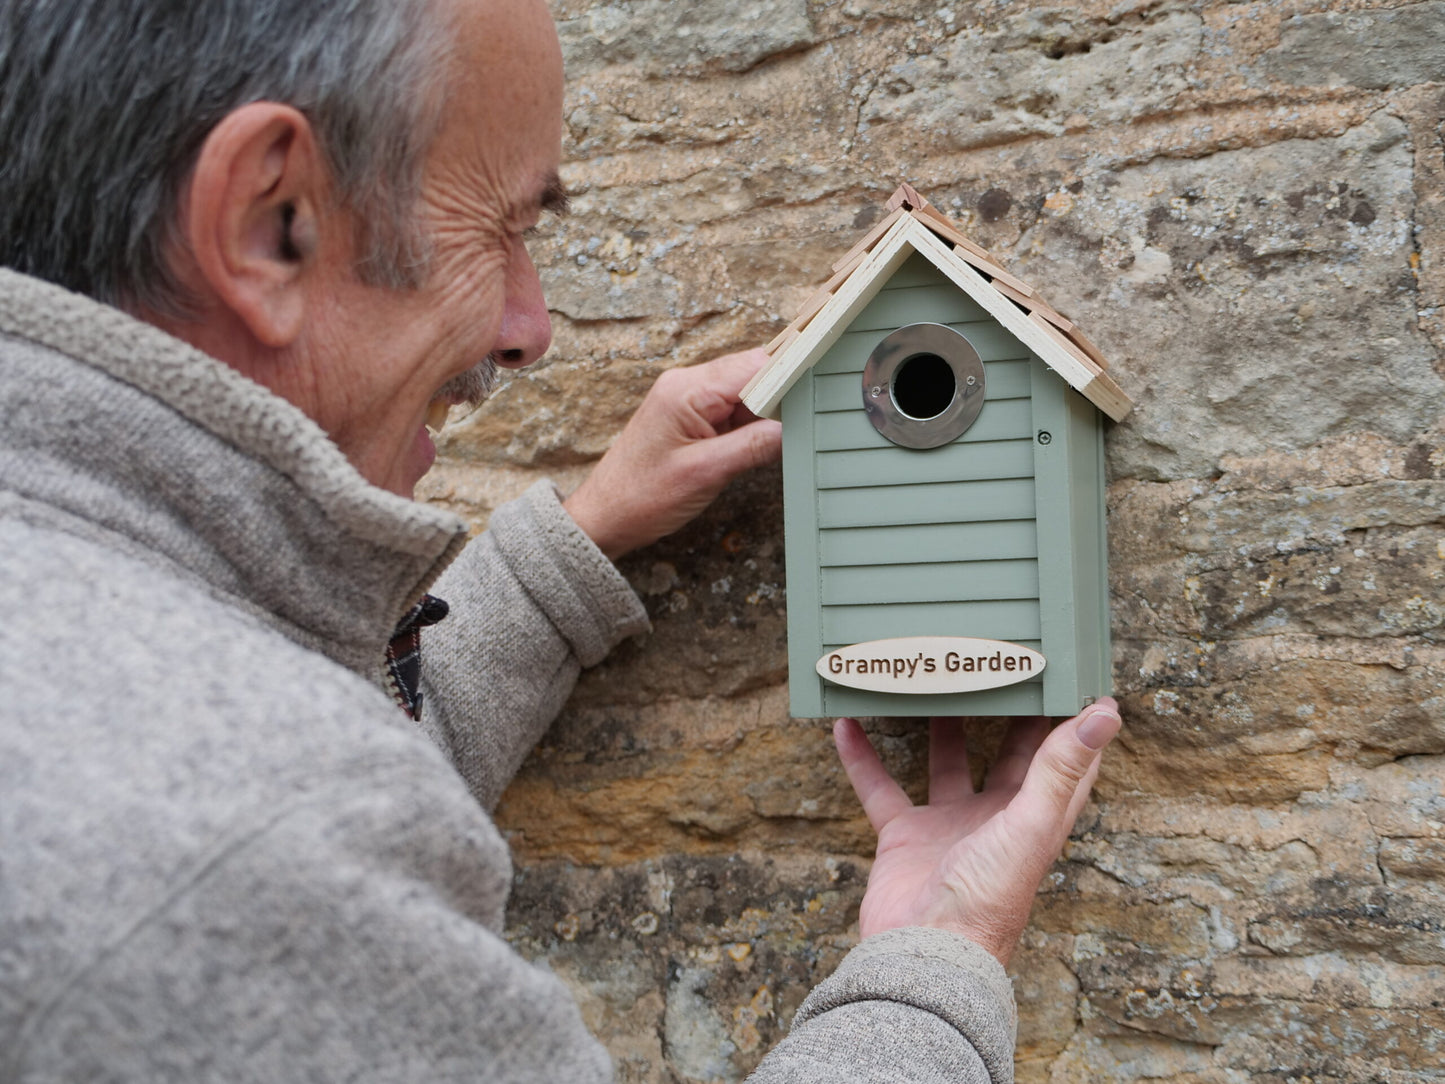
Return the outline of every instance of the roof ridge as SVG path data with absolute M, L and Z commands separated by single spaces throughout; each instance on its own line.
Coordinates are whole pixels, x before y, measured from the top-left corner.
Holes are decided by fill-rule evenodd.
M 793 320 L 763 349 L 774 356 L 800 334 L 902 214 L 909 214 L 982 275 L 989 284 L 1032 317 L 1036 313 L 1061 335 L 1062 345 L 1093 370 L 1108 370 L 1108 361 L 1099 349 L 1072 320 L 1049 305 L 1033 286 L 1007 271 L 992 254 L 972 240 L 910 184 L 902 182 L 885 204 L 888 213 L 830 268 L 832 277 L 807 298 L 795 313 Z
M 806 298 L 789 324 L 764 349 L 774 360 L 782 357 L 852 277 L 869 266 L 869 256 L 904 218 L 910 218 L 940 243 L 944 251 L 968 267 L 993 293 L 1019 310 L 1057 350 L 1062 351 L 1090 377 L 1091 392 L 1078 388 L 1099 405 L 1107 398 L 1111 403 L 1110 416 L 1122 417 L 1131 403 L 1106 371 L 1109 363 L 1099 349 L 1072 320 L 1051 306 L 1033 286 L 1007 271 L 992 254 L 965 235 L 956 224 L 907 182 L 902 182 L 885 203 L 886 215 L 863 235 L 831 268 L 831 278 Z M 772 366 L 766 365 L 743 389 L 743 396 L 748 398 Z

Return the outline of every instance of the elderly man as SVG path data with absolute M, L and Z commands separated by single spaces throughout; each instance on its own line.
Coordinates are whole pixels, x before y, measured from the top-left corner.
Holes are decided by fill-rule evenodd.
M 483 396 L 493 365 L 525 367 L 548 348 L 549 320 L 523 235 L 557 205 L 562 82 L 558 44 L 543 0 L 0 0 L 0 364 L 0 671 L 8 693 L 0 720 L 0 1072 L 3 1080 L 607 1080 L 610 1065 L 559 980 L 515 956 L 501 935 L 510 871 L 506 845 L 486 813 L 585 667 L 645 624 L 644 612 L 609 560 L 686 523 L 739 471 L 777 456 L 778 430 L 739 409 L 737 391 L 761 361 L 754 352 L 667 374 L 587 482 L 562 504 L 548 485 L 497 511 L 488 533 L 468 545 L 464 523 L 408 499 L 435 454 L 425 424 L 451 404 Z M 1004 970 L 1040 878 L 1059 850 L 1119 719 L 1109 702 L 1049 733 L 1041 720 L 1013 733 L 986 791 L 974 795 L 958 731 L 935 727 L 931 805 L 913 808 L 851 721 L 838 724 L 839 753 L 882 840 L 859 923 L 866 939 L 811 996 L 758 1080 L 1009 1080 L 1013 1003 Z

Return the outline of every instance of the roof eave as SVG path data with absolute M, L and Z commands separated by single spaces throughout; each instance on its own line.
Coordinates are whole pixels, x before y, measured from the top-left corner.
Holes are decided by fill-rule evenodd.
M 1132 402 L 1104 370 L 1081 352 L 1071 349 L 1062 333 L 1044 320 L 1035 320 L 995 288 L 912 213 L 903 213 L 800 332 L 776 354 L 743 390 L 743 403 L 758 416 L 777 418 L 783 398 L 805 371 L 817 362 L 913 251 L 927 259 L 1076 390 L 1116 422 L 1121 420 L 1132 410 Z
M 743 390 L 742 402 L 759 417 L 776 418 L 783 398 L 805 371 L 816 363 L 906 259 L 912 249 L 907 240 L 911 227 L 919 228 L 910 215 L 900 216 L 794 340 L 780 350 Z

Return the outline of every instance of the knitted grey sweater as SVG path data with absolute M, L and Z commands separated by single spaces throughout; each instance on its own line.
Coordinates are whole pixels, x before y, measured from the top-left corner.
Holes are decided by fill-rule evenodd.
M 0 1081 L 606 1081 L 611 1069 L 562 984 L 511 951 L 500 934 L 511 871 L 506 845 L 488 815 L 511 774 L 567 697 L 578 672 L 647 622 L 633 594 L 542 485 L 498 512 L 488 533 L 468 545 L 461 520 L 367 486 L 323 433 L 295 409 L 216 361 L 115 310 L 0 269 L 0 720 Z M 802 1007 L 790 1037 L 765 1061 L 757 1080 L 1001 1081 L 1011 1079 L 1012 999 L 1001 968 L 969 941 L 927 931 L 897 931 L 865 941 Z M 425 734 L 390 701 L 379 683 L 384 646 L 396 621 L 434 581 L 453 614 L 426 634 Z

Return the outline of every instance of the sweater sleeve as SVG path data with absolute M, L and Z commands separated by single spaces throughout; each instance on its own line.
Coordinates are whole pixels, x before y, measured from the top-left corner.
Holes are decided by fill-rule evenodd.
M 482 806 L 491 811 L 525 756 L 558 714 L 583 668 L 597 664 L 623 638 L 650 629 L 644 608 L 624 578 L 567 514 L 552 483 L 543 480 L 494 513 L 488 531 L 471 542 L 431 590 L 450 604 L 449 618 L 423 633 L 423 728 L 446 751 Z
M 796 1014 L 790 1034 L 767 1056 L 749 1080 L 749 1084 L 802 1084 L 813 1081 L 851 1084 L 1012 1084 L 1016 1015 L 1010 980 L 999 962 L 985 950 L 961 936 L 937 930 L 912 928 L 888 931 L 866 939 L 848 955 L 835 973 L 813 990 Z

